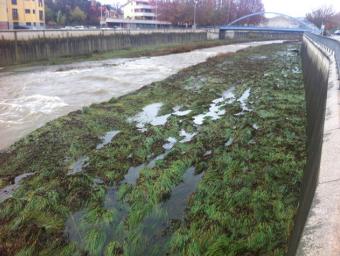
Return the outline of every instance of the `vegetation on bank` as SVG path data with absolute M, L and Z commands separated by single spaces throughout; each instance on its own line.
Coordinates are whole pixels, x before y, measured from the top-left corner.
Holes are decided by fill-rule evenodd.
M 0 188 L 8 185 L 16 176 L 25 172 L 34 172 L 32 176 L 26 178 L 12 198 L 1 203 L 0 214 L 0 255 L 7 255 L 129 255 L 264 255 L 284 255 L 298 204 L 301 178 L 306 159 L 305 144 L 305 113 L 304 92 L 299 57 L 297 51 L 299 44 L 288 43 L 251 48 L 232 54 L 221 55 L 201 64 L 186 69 L 162 81 L 154 83 L 126 96 L 91 106 L 54 120 L 13 145 L 8 151 L 0 154 Z M 110 140 L 105 142 L 103 135 L 111 131 Z

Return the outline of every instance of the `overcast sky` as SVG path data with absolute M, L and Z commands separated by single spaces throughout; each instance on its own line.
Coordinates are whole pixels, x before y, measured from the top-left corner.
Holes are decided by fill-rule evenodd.
M 281 13 L 296 17 L 303 17 L 308 12 L 315 9 L 325 5 L 329 6 L 330 4 L 336 11 L 340 11 L 340 0 L 262 0 L 265 6 L 266 11 L 280 12 Z M 104 4 L 112 4 L 116 2 L 123 3 L 127 0 L 98 0 Z
M 340 11 L 340 0 L 262 0 L 265 6 L 265 10 L 268 11 L 278 12 L 286 14 L 292 16 L 297 17 L 301 17 L 305 16 L 306 13 L 318 8 L 322 6 L 332 6 L 336 11 Z

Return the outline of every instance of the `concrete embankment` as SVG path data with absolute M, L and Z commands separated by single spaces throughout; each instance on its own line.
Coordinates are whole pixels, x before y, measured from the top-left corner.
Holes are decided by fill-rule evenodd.
M 161 46 L 175 44 L 184 44 L 195 42 L 204 42 L 208 40 L 214 40 L 221 39 L 228 43 L 273 40 L 301 40 L 302 33 L 275 33 L 228 31 L 221 31 L 220 33 L 216 30 L 161 30 L 123 31 L 119 32 L 115 31 L 101 31 L 97 30 L 91 31 L 65 31 L 61 30 L 51 31 L 47 30 L 45 31 L 2 31 L 0 34 L 0 66 L 26 63 L 63 57 L 73 57 L 124 49 L 139 48 L 150 46 Z
M 230 40 L 236 40 L 240 42 L 244 41 L 253 40 L 253 41 L 258 40 L 262 41 L 265 40 L 301 40 L 302 38 L 303 33 L 301 32 L 279 32 L 271 31 L 273 32 L 265 31 L 253 31 L 237 30 L 233 30 L 221 29 L 219 34 L 219 38 L 221 39 Z
M 207 40 L 207 32 L 200 31 L 196 32 L 170 32 L 160 32 L 131 34 L 125 33 L 105 34 L 81 36 L 59 37 L 50 37 L 44 36 L 27 40 L 28 39 L 20 39 L 17 34 L 13 39 L 4 39 L 0 40 L 0 66 L 15 64 L 25 63 L 59 57 L 85 55 L 94 53 L 132 48 L 136 48 L 153 45 L 176 44 Z
M 307 151 L 308 157 L 302 183 L 302 190 L 299 205 L 299 210 L 295 220 L 294 230 L 291 239 L 289 247 L 288 255 L 312 255 L 325 256 L 340 255 L 340 170 L 339 172 L 340 161 L 338 156 L 340 152 L 340 135 L 339 82 L 336 62 L 334 56 L 337 56 L 337 49 L 330 47 L 333 43 L 321 38 L 311 35 L 305 35 L 303 40 L 302 53 L 302 57 L 306 97 L 307 121 Z

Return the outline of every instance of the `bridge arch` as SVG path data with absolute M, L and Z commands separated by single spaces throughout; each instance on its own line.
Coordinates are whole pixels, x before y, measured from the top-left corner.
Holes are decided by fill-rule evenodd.
M 296 22 L 302 26 L 305 29 L 310 31 L 319 32 L 319 29 L 311 26 L 305 22 L 302 21 L 296 18 L 282 13 L 276 12 L 271 12 L 261 11 L 263 12 L 258 12 L 246 15 L 239 18 L 227 24 L 227 26 L 231 26 L 237 23 L 238 22 L 254 16 L 261 16 L 267 14 L 273 14 L 279 16 L 285 17 Z

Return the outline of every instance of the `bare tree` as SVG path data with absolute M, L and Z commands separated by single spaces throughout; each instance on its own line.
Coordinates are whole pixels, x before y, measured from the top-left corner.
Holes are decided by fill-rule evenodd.
M 332 20 L 335 15 L 335 13 L 334 9 L 330 6 L 324 6 L 311 12 L 306 15 L 306 19 L 313 23 L 314 24 L 319 28 L 321 28 L 322 24 L 323 26 L 324 24 L 326 29 L 331 29 L 333 25 Z
M 262 0 L 199 0 L 197 6 L 197 13 L 196 20 L 198 25 L 214 25 L 227 24 L 235 19 L 245 15 L 257 12 L 264 11 Z M 194 0 L 157 0 L 158 16 L 159 20 L 171 21 L 173 24 L 182 25 L 186 24 L 191 25 L 193 24 L 193 20 Z M 245 20 L 246 23 L 257 23 L 261 21 L 261 17 L 256 17 Z

